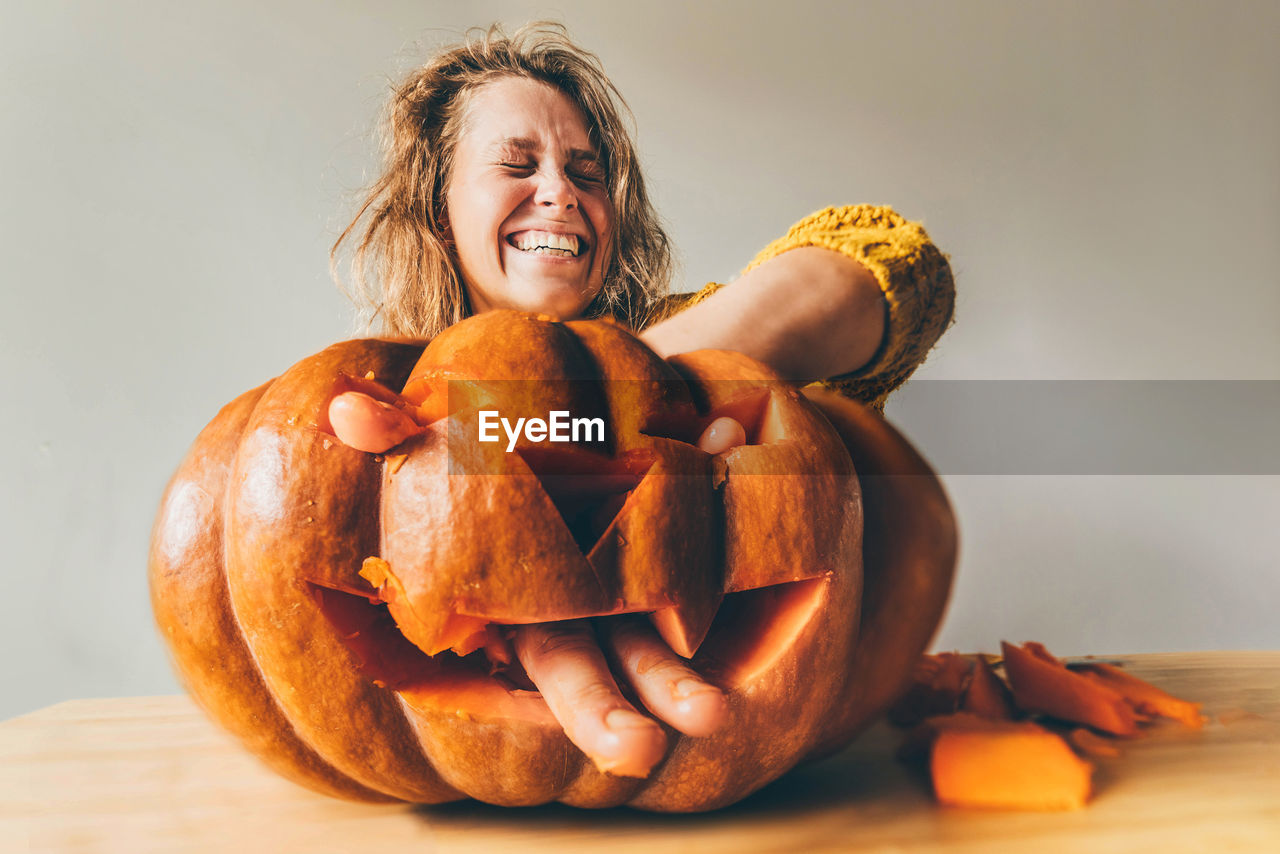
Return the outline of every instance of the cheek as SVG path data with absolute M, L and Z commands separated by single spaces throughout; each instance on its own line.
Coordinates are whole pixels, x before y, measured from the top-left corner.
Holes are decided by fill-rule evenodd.
M 451 189 L 446 196 L 446 203 L 455 242 L 460 246 L 476 247 L 494 241 L 501 225 L 513 208 L 513 189 L 500 183 L 484 182 L 461 184 Z
M 593 213 L 593 224 L 600 247 L 602 251 L 598 254 L 599 264 L 602 274 L 607 272 L 613 260 L 616 224 L 616 220 L 612 206 L 607 199 L 600 202 L 597 208 Z
M 484 206 L 477 206 L 472 198 L 460 193 L 457 198 L 450 198 L 449 211 L 450 233 L 455 261 L 461 266 L 464 276 L 473 280 L 470 284 L 477 284 L 481 278 L 488 280 L 500 263 L 497 254 L 496 239 L 498 225 L 490 211 Z

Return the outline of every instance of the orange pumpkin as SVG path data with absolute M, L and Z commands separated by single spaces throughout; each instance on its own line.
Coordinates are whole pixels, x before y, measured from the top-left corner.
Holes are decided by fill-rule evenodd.
M 153 608 L 182 680 L 209 714 L 279 772 L 320 792 L 365 801 L 441 802 L 466 797 L 512 806 L 547 802 L 678 811 L 714 809 L 744 797 L 797 764 L 841 748 L 899 694 L 940 618 L 954 569 L 954 517 L 938 482 L 922 459 L 880 416 L 836 394 L 786 384 L 755 360 L 727 351 L 698 351 L 663 361 L 621 326 L 599 321 L 562 322 L 515 312 L 489 312 L 456 324 L 429 344 L 368 339 L 340 342 L 230 403 L 201 433 L 164 493 L 149 563 Z M 668 755 L 645 780 L 601 773 L 567 739 L 540 696 L 491 673 L 480 647 L 497 625 L 646 612 L 669 645 L 727 694 L 730 721 L 711 737 L 671 736 Z M 426 429 L 383 457 L 348 449 L 329 434 L 329 399 L 370 373 L 431 415 Z M 514 420 L 561 411 L 604 419 L 605 437 L 593 444 L 477 442 L 480 410 Z M 728 413 L 746 425 L 749 443 L 712 457 L 692 445 L 701 425 Z

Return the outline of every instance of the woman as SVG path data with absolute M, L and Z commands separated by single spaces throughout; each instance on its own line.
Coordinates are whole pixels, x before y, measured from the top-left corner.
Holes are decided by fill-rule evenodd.
M 506 37 L 497 28 L 450 49 L 410 75 L 395 92 L 389 113 L 388 166 L 334 250 L 361 231 L 353 262 L 354 280 L 385 334 L 429 338 L 470 314 L 506 307 L 566 318 L 610 316 L 631 326 L 662 357 L 703 348 L 733 349 L 759 359 L 790 380 L 824 382 L 876 408 L 914 370 L 950 321 L 953 291 L 948 263 L 921 229 L 885 207 L 830 208 L 805 219 L 760 253 L 731 288 L 712 284 L 695 294 L 669 295 L 669 244 L 648 201 L 630 137 L 621 119 L 622 101 L 594 56 L 575 46 L 557 25 L 534 24 Z M 512 638 L 515 654 L 572 741 L 603 770 L 643 777 L 666 753 L 666 733 L 622 695 L 616 678 L 627 681 L 649 714 L 692 736 L 710 735 L 726 719 L 725 697 L 666 646 L 646 621 L 602 621 L 600 639 L 584 620 L 517 627 Z M 340 440 L 379 453 L 418 429 L 403 413 L 357 393 L 336 397 L 330 415 Z M 744 441 L 741 426 L 725 418 L 708 428 L 699 443 L 713 454 Z

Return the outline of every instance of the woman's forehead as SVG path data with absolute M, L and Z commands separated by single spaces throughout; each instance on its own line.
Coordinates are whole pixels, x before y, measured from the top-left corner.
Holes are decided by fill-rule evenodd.
M 464 144 L 486 150 L 535 153 L 548 149 L 562 151 L 566 156 L 594 158 L 596 154 L 582 110 L 565 94 L 548 84 L 519 78 L 505 78 L 486 84 L 474 92 L 467 107 L 466 129 L 463 134 Z

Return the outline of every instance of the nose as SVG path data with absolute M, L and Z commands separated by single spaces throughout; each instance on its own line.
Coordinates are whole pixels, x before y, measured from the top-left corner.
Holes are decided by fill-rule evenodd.
M 554 209 L 573 210 L 578 206 L 577 190 L 573 182 L 562 172 L 551 170 L 544 170 L 540 175 L 540 179 L 534 200 L 537 205 Z

